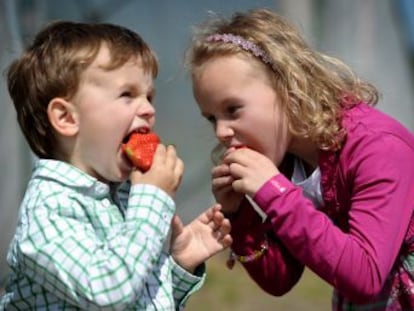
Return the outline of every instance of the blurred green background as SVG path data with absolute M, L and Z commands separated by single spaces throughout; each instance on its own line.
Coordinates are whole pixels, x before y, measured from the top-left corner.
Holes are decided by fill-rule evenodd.
M 205 285 L 189 299 L 186 310 L 189 311 L 231 311 L 235 310 L 242 311 L 250 311 L 254 310 L 267 311 L 281 310 L 286 311 L 326 311 L 331 310 L 330 305 L 332 289 L 329 284 L 326 283 L 309 270 L 305 270 L 301 280 L 290 292 L 281 297 L 275 297 L 266 293 L 257 286 L 249 277 L 240 264 L 236 264 L 232 270 L 227 269 L 225 265 L 228 252 L 224 251 L 219 255 L 212 258 L 207 262 L 207 277 Z

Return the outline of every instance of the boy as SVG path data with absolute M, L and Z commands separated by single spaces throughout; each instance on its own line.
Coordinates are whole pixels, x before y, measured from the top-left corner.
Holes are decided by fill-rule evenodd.
M 219 206 L 213 206 L 185 227 L 174 213 L 175 207 L 172 199 L 180 183 L 184 168 L 173 147 L 160 144 L 155 153 L 152 166 L 145 174 L 134 168 L 122 150 L 122 145 L 133 132 L 147 133 L 153 129 L 155 118 L 153 81 L 157 75 L 158 65 L 155 55 L 139 35 L 125 28 L 109 24 L 87 24 L 61 21 L 50 24 L 37 35 L 33 43 L 22 56 L 12 64 L 8 72 L 8 86 L 22 130 L 33 152 L 39 157 L 21 206 L 18 227 L 8 254 L 12 275 L 0 305 L 0 309 L 105 310 L 172 310 L 182 308 L 190 294 L 200 288 L 205 277 L 203 261 L 231 244 L 229 221 L 224 219 Z M 172 227 L 170 254 L 162 250 L 171 223 Z M 119 185 L 127 179 L 131 185 L 125 200 Z

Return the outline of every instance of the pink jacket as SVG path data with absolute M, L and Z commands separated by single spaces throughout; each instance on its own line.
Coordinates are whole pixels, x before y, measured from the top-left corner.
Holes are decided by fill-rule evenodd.
M 251 277 L 267 292 L 274 295 L 282 295 L 291 289 L 300 278 L 305 265 L 334 287 L 339 300 L 344 299 L 357 303 L 366 303 L 377 299 L 386 284 L 387 276 L 390 280 L 399 268 L 397 258 L 403 245 L 408 248 L 414 234 L 414 222 L 412 218 L 414 207 L 414 136 L 396 121 L 374 108 L 361 104 L 344 112 L 343 125 L 347 132 L 343 148 L 337 153 L 321 151 L 319 159 L 323 197 L 325 204 L 322 210 L 317 210 L 310 201 L 302 195 L 302 191 L 281 174 L 275 176 L 263 185 L 253 199 L 267 215 L 267 220 L 264 224 L 246 201 L 232 222 L 233 249 L 236 254 L 249 254 L 258 249 L 267 235 L 270 242 L 268 251 L 259 259 L 244 265 Z

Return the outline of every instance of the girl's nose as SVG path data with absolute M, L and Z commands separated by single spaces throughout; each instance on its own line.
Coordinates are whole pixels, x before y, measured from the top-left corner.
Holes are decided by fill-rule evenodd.
M 229 141 L 234 136 L 234 132 L 232 128 L 228 122 L 224 121 L 217 121 L 215 130 L 215 134 L 217 138 L 221 143 L 225 143 Z

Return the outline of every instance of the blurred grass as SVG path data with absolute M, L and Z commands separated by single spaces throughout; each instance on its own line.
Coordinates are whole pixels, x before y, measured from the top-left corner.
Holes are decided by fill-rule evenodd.
M 304 274 L 298 284 L 288 293 L 281 297 L 275 297 L 268 294 L 261 290 L 247 274 L 244 269 L 240 264 L 236 264 L 233 270 L 228 270 L 225 264 L 228 252 L 224 252 L 212 258 L 207 263 L 207 277 L 206 282 L 200 291 L 191 296 L 187 304 L 186 311 L 231 311 L 229 310 L 245 311 L 258 310 L 263 311 L 274 310 L 303 311 L 327 311 L 331 310 L 331 296 L 332 290 L 329 284 L 326 283 L 309 270 L 305 270 Z
M 257 286 L 249 277 L 242 266 L 240 264 L 236 264 L 233 270 L 228 270 L 225 264 L 228 252 L 226 251 L 210 259 L 207 263 L 207 275 L 206 282 L 203 287 L 190 298 L 185 309 L 187 311 L 249 311 L 253 310 L 268 311 L 280 310 L 293 311 L 327 311 L 331 310 L 331 294 L 332 290 L 330 286 L 310 271 L 305 269 L 304 274 L 298 284 L 288 293 L 281 297 L 275 297 L 266 293 Z M 0 287 L 0 297 L 4 289 Z

